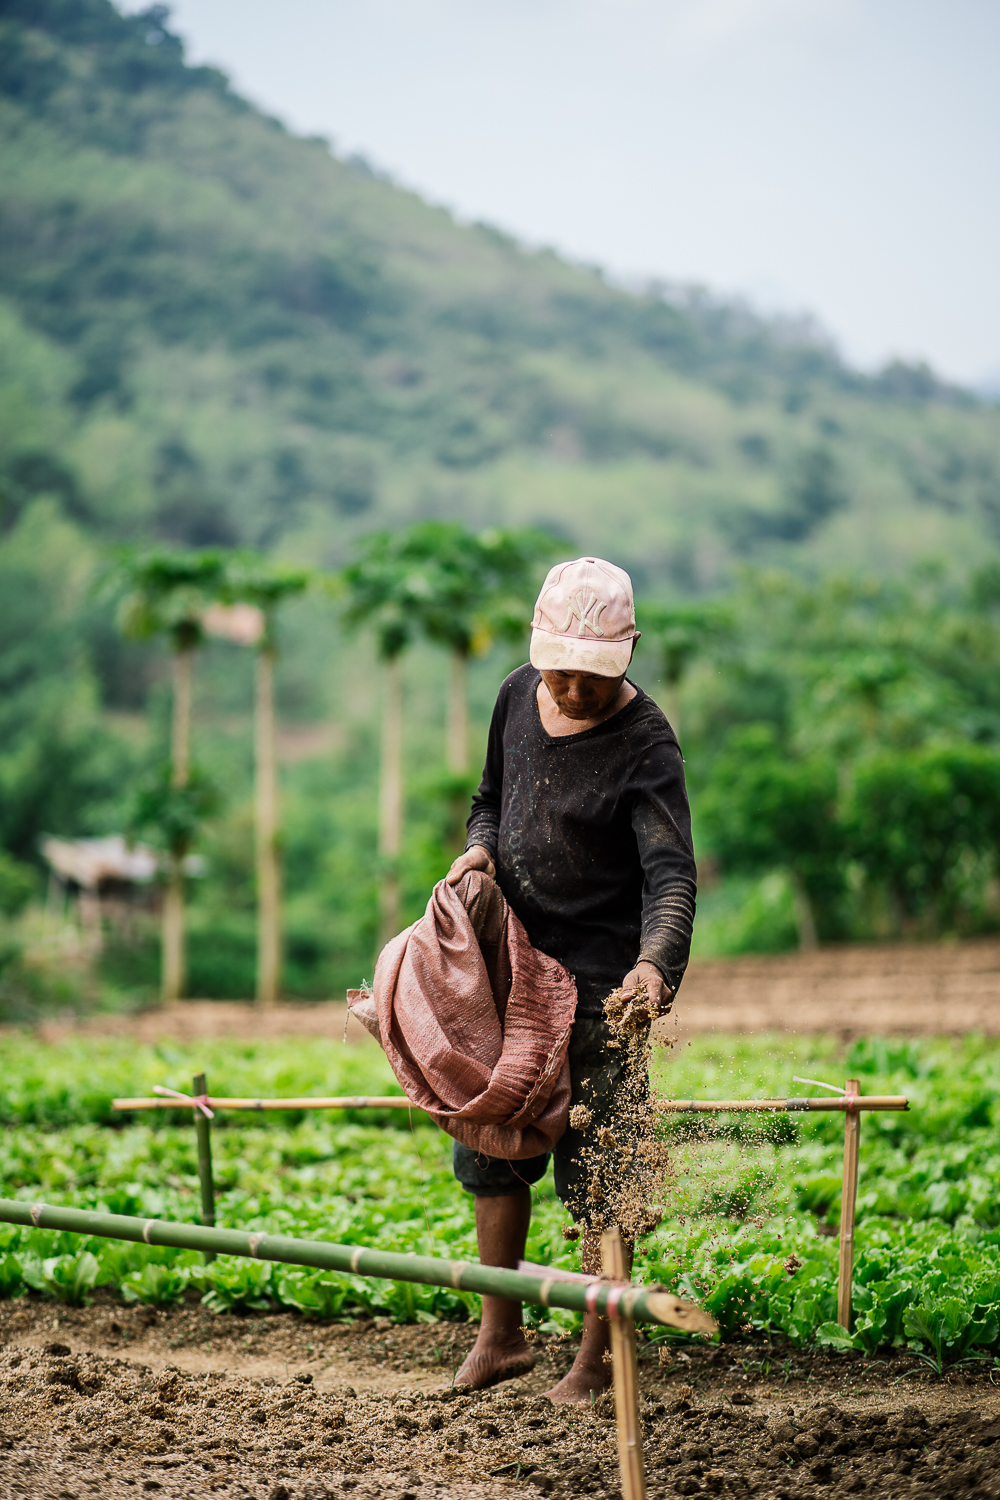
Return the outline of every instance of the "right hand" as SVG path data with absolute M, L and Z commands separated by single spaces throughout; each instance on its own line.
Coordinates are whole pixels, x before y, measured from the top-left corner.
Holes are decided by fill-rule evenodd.
M 484 871 L 490 878 L 495 877 L 495 866 L 488 850 L 481 846 L 472 846 L 453 862 L 446 877 L 446 882 L 451 886 L 456 885 L 466 873 L 475 870 Z

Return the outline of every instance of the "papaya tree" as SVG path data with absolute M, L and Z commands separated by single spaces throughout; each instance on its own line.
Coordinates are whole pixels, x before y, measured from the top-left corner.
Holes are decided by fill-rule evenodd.
M 402 656 L 413 643 L 415 632 L 413 601 L 406 563 L 399 558 L 390 533 L 378 533 L 363 541 L 358 558 L 333 581 L 342 602 L 342 619 L 347 629 L 370 628 L 374 635 L 383 678 L 383 696 L 378 811 L 379 898 L 378 949 L 400 930 L 402 923 L 400 864 L 404 820 Z
M 413 525 L 400 539 L 400 555 L 410 566 L 409 585 L 415 597 L 414 612 L 424 637 L 450 651 L 450 663 L 444 761 L 450 774 L 461 779 L 469 774 L 468 667 L 471 656 L 485 653 L 498 640 L 526 639 L 538 581 L 539 563 L 553 552 L 554 539 L 540 530 L 492 528 L 476 533 L 458 523 L 426 522 Z
M 306 572 L 270 564 L 266 559 L 238 554 L 230 559 L 219 593 L 219 601 L 206 613 L 205 626 L 211 632 L 255 648 L 254 766 L 255 770 L 255 851 L 258 922 L 256 1000 L 262 1006 L 274 1005 L 280 996 L 282 956 L 280 824 L 274 679 L 277 650 L 276 618 L 279 605 L 307 589 L 310 575 Z
M 108 583 L 122 595 L 117 616 L 123 633 L 134 639 L 166 638 L 172 653 L 173 698 L 169 770 L 142 816 L 148 824 L 156 806 L 166 825 L 167 874 L 162 914 L 161 996 L 165 1002 L 181 998 L 186 988 L 186 959 L 184 893 L 184 862 L 193 842 L 195 826 L 206 805 L 200 789 L 194 797 L 186 795 L 191 781 L 191 730 L 194 652 L 204 642 L 204 614 L 225 584 L 226 556 L 221 551 L 179 552 L 157 549 L 144 552 L 120 554 Z

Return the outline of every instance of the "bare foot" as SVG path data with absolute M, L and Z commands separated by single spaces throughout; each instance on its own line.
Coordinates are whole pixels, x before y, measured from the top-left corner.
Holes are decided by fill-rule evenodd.
M 509 1343 L 490 1342 L 484 1345 L 479 1338 L 455 1376 L 454 1386 L 475 1390 L 484 1389 L 502 1381 L 530 1373 L 535 1364 L 535 1356 L 523 1338 L 519 1337 Z
M 578 1359 L 564 1377 L 544 1395 L 555 1404 L 588 1404 L 602 1394 L 612 1384 L 612 1372 L 610 1364 L 595 1365 L 589 1362 L 583 1363 Z

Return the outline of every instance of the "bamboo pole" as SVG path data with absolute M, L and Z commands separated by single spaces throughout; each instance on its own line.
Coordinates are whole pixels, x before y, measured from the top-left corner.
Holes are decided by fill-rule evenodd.
M 560 1280 L 558 1272 L 544 1276 L 466 1262 L 274 1235 L 205 1227 L 194 1224 L 110 1214 L 0 1198 L 0 1221 L 28 1228 L 48 1228 L 86 1235 L 232 1255 L 372 1277 L 448 1287 L 548 1307 L 556 1306 L 582 1312 L 591 1309 L 606 1316 L 610 1298 L 613 1313 L 627 1318 L 711 1334 L 718 1330 L 713 1319 L 694 1304 L 666 1292 L 629 1285 L 624 1291 L 601 1282 Z
M 610 1332 L 622 1500 L 646 1500 L 645 1472 L 638 1402 L 638 1373 L 634 1319 L 625 1315 L 611 1317 Z M 628 1280 L 625 1263 L 624 1248 L 620 1231 L 616 1226 L 601 1235 L 602 1269 L 605 1277 L 619 1284 Z
M 200 1107 L 195 1106 L 193 1111 L 197 1148 L 198 1170 L 201 1198 L 201 1224 L 208 1227 L 215 1227 L 215 1202 L 211 1147 L 211 1122 Z M 205 1097 L 207 1093 L 206 1075 L 202 1073 L 193 1076 L 193 1093 L 195 1097 Z M 206 1251 L 203 1256 L 206 1266 L 216 1259 L 214 1252 Z
M 849 1332 L 851 1323 L 852 1281 L 856 1200 L 858 1178 L 861 1117 L 858 1098 L 859 1080 L 848 1079 L 844 1098 L 845 1124 L 843 1177 L 839 1246 L 838 1307 L 838 1323 Z
M 280 995 L 281 973 L 281 939 L 278 787 L 274 695 L 274 647 L 266 644 L 257 651 L 255 678 L 255 816 L 257 895 L 258 908 L 256 1000 L 263 1007 L 276 1005 Z
M 206 1101 L 213 1110 L 278 1110 L 400 1108 L 422 1108 L 401 1096 L 367 1096 L 299 1097 L 280 1099 L 212 1097 Z M 750 1101 L 653 1100 L 652 1106 L 655 1111 L 665 1113 L 791 1112 L 829 1111 L 844 1112 L 848 1106 L 843 1098 L 820 1098 Z M 121 1110 L 165 1109 L 181 1107 L 185 1101 L 171 1098 L 125 1097 L 112 1100 L 112 1107 Z M 878 1111 L 908 1111 L 908 1100 L 903 1096 L 859 1096 L 854 1104 L 856 1109 Z
M 398 1096 L 364 1096 L 306 1097 L 268 1100 L 248 1098 L 206 1096 L 206 1102 L 212 1110 L 270 1111 L 279 1110 L 392 1108 L 417 1109 L 407 1098 Z M 123 1097 L 112 1100 L 112 1107 L 117 1110 L 176 1109 L 186 1107 L 187 1101 L 184 1097 L 145 1097 L 127 1098 Z

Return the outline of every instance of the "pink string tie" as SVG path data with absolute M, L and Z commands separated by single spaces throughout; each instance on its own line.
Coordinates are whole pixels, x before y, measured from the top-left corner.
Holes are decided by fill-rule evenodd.
M 634 1289 L 629 1283 L 615 1283 L 610 1285 L 608 1292 L 606 1304 L 601 1315 L 606 1318 L 611 1319 L 621 1316 L 619 1309 L 619 1304 L 623 1294 Z M 585 1310 L 592 1313 L 596 1310 L 596 1306 L 599 1295 L 602 1290 L 609 1287 L 609 1283 L 604 1280 L 595 1280 L 588 1286 L 585 1296 Z
M 191 1096 L 163 1086 L 155 1085 L 153 1089 L 153 1093 L 164 1097 L 168 1097 L 179 1102 L 201 1110 L 204 1116 L 208 1119 L 214 1118 L 214 1112 L 209 1106 L 209 1097 L 206 1093 L 199 1096 Z

